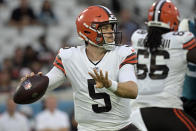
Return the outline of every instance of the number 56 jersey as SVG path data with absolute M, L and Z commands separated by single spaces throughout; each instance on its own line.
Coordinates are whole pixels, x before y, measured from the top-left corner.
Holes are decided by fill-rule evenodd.
M 188 32 L 169 32 L 162 35 L 162 43 L 159 49 L 151 54 L 148 49 L 144 46 L 144 40 L 147 35 L 147 31 L 139 29 L 140 30 L 136 30 L 132 36 L 132 42 L 133 46 L 137 51 L 138 60 L 137 69 L 138 87 L 139 87 L 137 99 L 132 101 L 132 107 L 152 107 L 152 106 L 177 108 L 182 109 L 182 103 L 180 99 L 182 92 L 182 86 L 184 79 L 185 74 L 187 67 L 187 51 L 192 49 L 192 48 L 196 47 L 196 41 L 192 33 Z
M 132 47 L 120 46 L 115 48 L 115 50 L 107 52 L 101 61 L 94 63 L 88 59 L 86 53 L 86 49 L 85 45 L 81 46 L 74 47 L 67 49 L 60 49 L 59 53 L 56 58 L 54 65 L 58 68 L 63 71 L 66 76 L 70 81 L 72 85 L 74 101 L 75 115 L 76 120 L 79 124 L 79 130 L 86 130 L 84 131 L 93 130 L 91 131 L 98 130 L 112 130 L 112 131 L 120 129 L 130 124 L 130 116 L 131 110 L 130 103 L 130 99 L 126 99 L 121 97 L 119 97 L 112 92 L 105 88 L 98 89 L 93 86 L 95 86 L 95 82 L 88 73 L 89 72 L 93 73 L 93 69 L 95 69 L 99 72 L 100 68 L 102 70 L 104 75 L 107 70 L 109 79 L 113 80 L 118 81 L 119 71 L 124 65 L 129 64 L 135 64 L 137 61 L 137 56 Z M 135 74 L 134 71 L 129 73 Z

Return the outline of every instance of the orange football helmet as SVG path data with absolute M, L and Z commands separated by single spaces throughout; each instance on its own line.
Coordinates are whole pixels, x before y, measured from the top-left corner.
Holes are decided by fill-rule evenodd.
M 117 19 L 108 8 L 105 7 L 100 5 L 96 5 L 98 6 L 90 6 L 80 13 L 76 20 L 77 31 L 79 36 L 84 40 L 89 43 L 95 46 L 97 46 L 105 48 L 107 50 L 111 50 L 115 47 L 116 41 L 115 43 L 117 36 L 116 38 L 117 30 Z M 99 31 L 98 28 L 103 25 L 105 25 L 106 24 L 112 24 L 113 28 L 113 32 L 110 33 L 114 33 L 114 42 L 112 43 L 106 43 L 103 36 L 102 32 Z
M 160 0 L 154 3 L 153 4 L 149 10 L 148 15 L 148 26 L 152 26 L 159 27 L 167 28 L 171 30 L 177 31 L 179 23 L 179 12 L 175 5 L 170 1 L 168 0 Z

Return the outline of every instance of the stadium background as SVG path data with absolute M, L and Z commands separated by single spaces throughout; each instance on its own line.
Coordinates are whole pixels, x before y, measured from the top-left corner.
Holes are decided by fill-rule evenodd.
M 131 44 L 130 39 L 132 32 L 138 28 L 145 28 L 144 22 L 146 21 L 148 9 L 155 0 L 92 0 L 50 0 L 55 17 L 52 21 L 42 18 L 40 14 L 44 0 L 29 0 L 28 2 L 36 17 L 34 23 L 20 26 L 11 23 L 11 16 L 14 9 L 20 5 L 20 0 L 0 0 L 0 113 L 2 113 L 6 110 L 5 105 L 5 101 L 8 96 L 12 94 L 15 89 L 17 84 L 22 76 L 32 71 L 37 72 L 41 71 L 44 73 L 51 69 L 54 58 L 60 47 L 78 45 L 83 44 L 78 38 L 76 31 L 75 20 L 78 14 L 83 10 L 90 5 L 96 5 L 98 4 L 103 5 L 111 9 L 115 13 L 119 20 L 120 30 L 123 31 L 123 44 Z M 71 86 L 68 81 L 66 83 L 56 90 L 52 91 L 53 94 L 57 96 L 59 102 L 58 107 L 70 115 L 72 114 L 73 107 L 73 103 Z M 194 19 L 196 8 L 196 0 L 173 0 L 180 12 L 181 19 L 186 18 Z M 34 118 L 42 109 L 42 100 L 30 105 Z M 43 46 L 39 43 L 44 43 L 48 46 Z

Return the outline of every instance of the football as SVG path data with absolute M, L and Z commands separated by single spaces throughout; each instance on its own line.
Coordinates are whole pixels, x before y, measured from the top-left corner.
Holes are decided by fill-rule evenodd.
M 15 103 L 20 104 L 30 104 L 40 99 L 45 93 L 47 89 L 49 81 L 49 78 L 47 76 L 39 75 L 36 75 L 29 77 L 24 81 L 18 85 L 18 87 L 15 92 L 14 95 L 13 99 Z

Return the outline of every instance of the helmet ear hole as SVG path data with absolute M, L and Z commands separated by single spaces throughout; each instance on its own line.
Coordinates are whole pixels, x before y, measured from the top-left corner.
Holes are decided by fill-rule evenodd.
M 86 31 L 84 31 L 84 33 L 89 34 L 92 32 Z
M 97 37 L 96 40 L 97 42 L 101 42 L 102 38 L 101 40 L 101 37 Z

